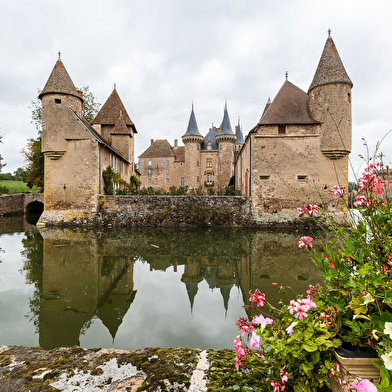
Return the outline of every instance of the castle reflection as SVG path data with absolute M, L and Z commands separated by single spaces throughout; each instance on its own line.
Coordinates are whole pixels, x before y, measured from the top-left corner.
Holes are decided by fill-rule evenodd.
M 54 347 L 80 345 L 80 335 L 88 330 L 93 319 L 98 318 L 107 329 L 114 340 L 117 332 L 132 304 L 138 301 L 137 291 L 134 287 L 135 262 L 148 263 L 150 271 L 166 271 L 171 266 L 175 272 L 180 265 L 183 272 L 178 285 L 184 285 L 191 313 L 202 281 L 206 282 L 211 290 L 218 289 L 222 299 L 222 307 L 227 315 L 230 297 L 234 286 L 241 294 L 243 303 L 248 304 L 248 292 L 257 288 L 265 292 L 271 303 L 277 304 L 282 296 L 274 282 L 291 287 L 291 293 L 305 292 L 309 285 L 319 281 L 319 277 L 306 252 L 298 248 L 298 235 L 294 233 L 252 230 L 192 229 L 157 229 L 153 228 L 121 229 L 72 229 L 44 228 L 40 230 L 41 240 L 36 236 L 25 242 L 26 270 L 33 269 L 31 259 L 37 252 L 37 241 L 42 241 L 42 266 L 29 275 L 37 284 L 37 300 L 31 311 L 35 314 L 41 348 L 50 349 Z M 176 312 L 176 303 L 167 303 L 167 312 Z M 34 246 L 35 252 L 28 251 Z M 144 285 L 152 284 L 145 280 Z M 162 285 L 166 284 L 163 277 Z

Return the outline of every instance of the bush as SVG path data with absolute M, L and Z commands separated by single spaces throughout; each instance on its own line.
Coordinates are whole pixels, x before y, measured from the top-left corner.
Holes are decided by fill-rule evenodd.
M 9 193 L 9 189 L 5 186 L 0 185 L 0 194 L 7 194 Z
M 211 196 L 215 195 L 215 189 L 211 187 L 212 188 L 208 188 L 207 191 L 207 195 Z

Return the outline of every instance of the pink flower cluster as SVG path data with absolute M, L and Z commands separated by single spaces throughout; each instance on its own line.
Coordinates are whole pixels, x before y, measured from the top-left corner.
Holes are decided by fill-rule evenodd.
M 305 317 L 309 317 L 308 316 L 307 312 L 312 308 L 317 306 L 313 301 L 309 295 L 308 296 L 308 297 L 299 301 L 297 301 L 291 300 L 289 306 L 288 306 L 290 314 L 294 314 L 295 312 L 295 318 L 299 318 L 299 320 L 301 320 Z
M 343 196 L 345 193 L 346 192 L 345 187 L 334 186 L 333 188 L 328 191 L 330 193 L 328 194 L 333 194 L 333 197 L 336 199 Z
M 318 214 L 318 209 L 317 211 L 318 206 L 315 204 L 309 204 L 309 205 L 302 207 L 298 207 L 297 210 L 297 216 L 300 216 L 304 214 L 311 216 L 317 216 Z
M 253 294 L 250 290 L 249 293 L 250 299 L 249 299 L 252 304 L 256 303 L 257 306 L 260 307 L 264 306 L 264 303 L 266 299 L 265 296 L 265 292 L 262 293 L 258 290 L 260 289 L 256 289 Z
M 304 236 L 299 239 L 299 244 L 297 245 L 301 248 L 305 246 L 306 247 L 313 247 L 312 240 L 313 242 L 313 238 L 308 236 Z

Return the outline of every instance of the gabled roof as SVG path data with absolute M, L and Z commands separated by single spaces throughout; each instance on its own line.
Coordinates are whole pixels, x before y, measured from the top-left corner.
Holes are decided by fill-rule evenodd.
M 333 83 L 346 83 L 351 85 L 352 88 L 353 84 L 347 73 L 341 60 L 335 45 L 331 37 L 330 36 L 327 40 L 322 54 L 315 74 L 312 82 L 309 88 L 309 91 L 316 87 L 324 84 Z
M 122 115 L 124 119 L 126 125 L 132 127 L 134 133 L 137 133 L 136 127 L 130 118 L 115 88 L 107 100 L 91 123 L 92 124 L 111 125 L 115 125 L 120 115 Z
M 220 130 L 219 128 L 217 129 L 213 125 L 207 134 L 204 138 L 202 143 L 201 144 L 200 149 L 203 150 L 207 150 L 207 143 L 209 139 L 211 140 L 212 144 L 212 150 L 218 150 L 218 144 L 216 140 L 216 136 L 217 136 Z
M 61 60 L 59 59 L 56 63 L 46 84 L 42 91 L 40 92 L 39 97 L 41 100 L 43 95 L 52 93 L 65 94 L 74 96 L 78 98 L 83 102 L 82 98 L 79 94 L 72 81 Z
M 172 152 L 172 148 L 169 142 L 165 139 L 163 140 L 155 140 L 151 146 L 138 157 L 140 158 L 151 158 L 168 157 L 172 157 L 176 155 Z
M 227 104 L 225 104 L 224 113 L 223 119 L 220 128 L 220 135 L 227 134 L 229 134 L 234 135 L 231 125 L 227 109 Z
M 300 89 L 290 82 L 286 80 L 267 110 L 263 114 L 258 124 L 263 125 L 298 124 L 317 124 L 320 123 L 311 116 L 308 105 L 309 97 L 304 91 Z
M 194 112 L 193 103 L 192 105 L 192 109 L 186 133 L 185 132 L 184 136 L 188 136 L 192 135 L 193 136 L 197 135 L 198 136 L 202 136 L 199 131 Z
M 128 128 L 122 115 L 120 115 L 114 127 L 111 131 L 110 134 L 124 135 L 128 135 L 132 137 L 131 133 L 130 133 Z
M 107 142 L 104 138 L 102 138 L 100 134 L 83 118 L 79 116 L 78 115 L 73 109 L 69 108 L 71 112 L 76 118 L 78 120 L 97 142 L 103 145 L 107 148 L 109 149 L 123 160 L 128 163 L 131 163 L 109 144 Z

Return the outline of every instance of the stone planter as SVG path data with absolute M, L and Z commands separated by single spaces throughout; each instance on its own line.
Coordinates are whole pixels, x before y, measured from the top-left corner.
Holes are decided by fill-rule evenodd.
M 379 360 L 378 358 L 370 357 L 344 357 L 335 352 L 335 354 L 341 368 L 340 371 L 342 381 L 346 381 L 350 383 L 350 391 L 357 391 L 351 385 L 355 377 L 358 377 L 362 379 L 367 379 L 372 382 L 379 382 L 380 372 L 373 364 L 373 360 Z M 334 392 L 338 392 L 343 391 L 347 392 L 347 389 L 341 386 L 335 378 L 331 378 L 331 390 Z

